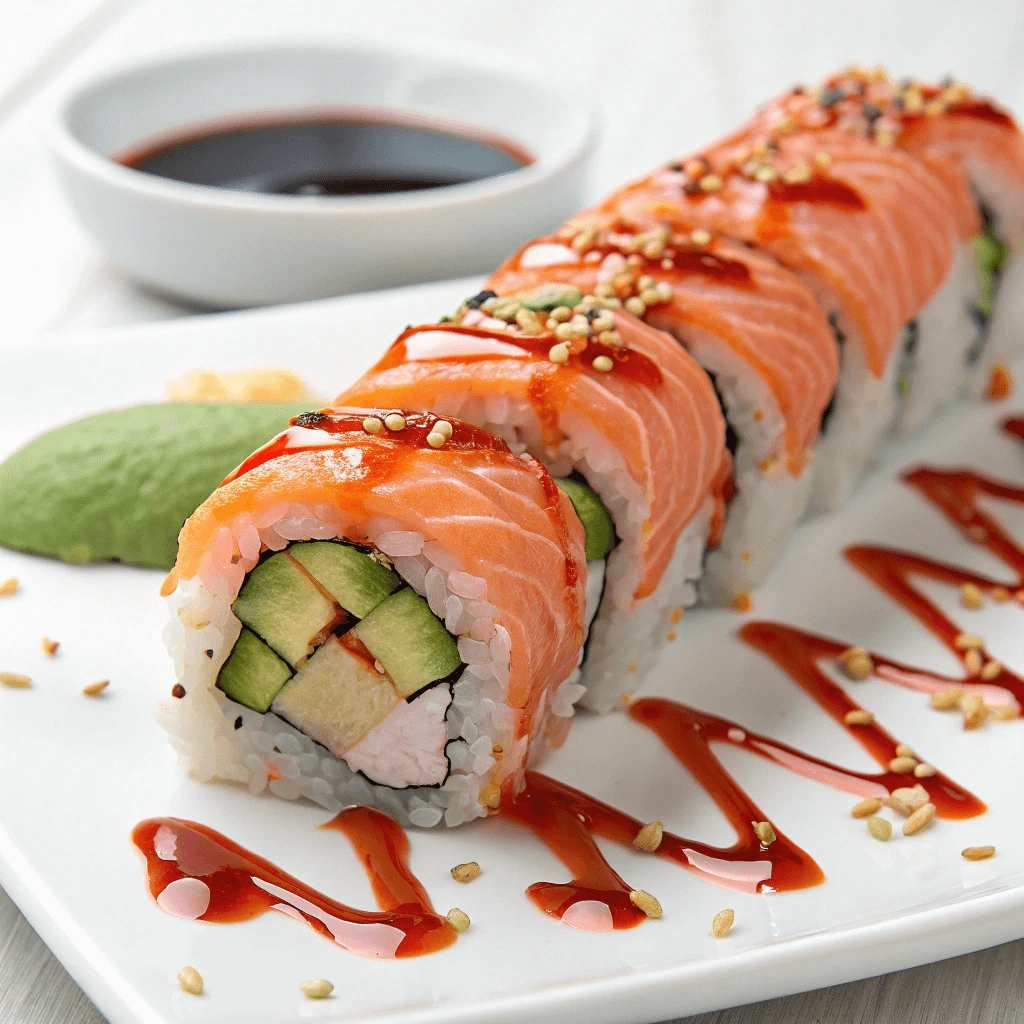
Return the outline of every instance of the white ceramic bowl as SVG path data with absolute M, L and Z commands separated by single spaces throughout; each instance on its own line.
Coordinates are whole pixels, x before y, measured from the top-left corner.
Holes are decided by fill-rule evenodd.
M 497 54 L 476 48 L 444 51 L 360 43 L 331 45 L 296 44 L 198 53 L 120 71 L 79 86 L 62 104 L 51 140 L 60 180 L 77 215 L 109 259 L 135 279 L 156 290 L 208 306 L 237 307 L 313 299 L 336 294 L 486 272 L 532 235 L 552 229 L 580 206 L 586 162 L 595 144 L 595 119 L 589 104 L 569 88 L 553 83 Z M 124 167 L 109 156 L 167 130 L 240 113 L 298 109 L 326 105 L 387 109 L 479 127 L 520 142 L 537 157 L 534 163 L 497 177 L 430 190 L 375 196 L 306 196 L 259 194 L 185 183 Z

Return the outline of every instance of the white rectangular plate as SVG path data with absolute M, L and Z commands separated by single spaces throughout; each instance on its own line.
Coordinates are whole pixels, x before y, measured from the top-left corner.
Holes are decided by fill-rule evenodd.
M 32 689 L 0 693 L 0 881 L 86 992 L 113 1022 L 278 1022 L 307 1020 L 464 1021 L 648 1021 L 761 999 L 922 963 L 1024 936 L 1024 819 L 1020 818 L 1024 722 L 963 732 L 958 716 L 932 713 L 924 696 L 875 681 L 848 685 L 885 727 L 990 806 L 980 819 L 937 823 L 918 836 L 878 844 L 848 812 L 853 799 L 731 748 L 719 748 L 725 766 L 779 827 L 818 861 L 829 878 L 819 889 L 756 896 L 723 889 L 662 861 L 610 845 L 602 847 L 620 875 L 659 897 L 666 914 L 631 931 L 599 934 L 577 932 L 539 914 L 523 893 L 531 882 L 564 880 L 568 872 L 530 834 L 498 819 L 412 837 L 411 865 L 442 912 L 457 904 L 474 922 L 454 946 L 432 957 L 381 963 L 352 956 L 280 914 L 230 927 L 171 919 L 150 900 L 129 830 L 143 817 L 172 814 L 206 823 L 341 901 L 373 907 L 368 883 L 342 836 L 314 830 L 327 816 L 318 808 L 184 780 L 151 713 L 174 681 L 160 638 L 166 612 L 157 593 L 162 574 L 112 565 L 83 569 L 0 550 L 0 579 L 17 574 L 22 591 L 0 602 L 0 669 L 31 674 Z M 0 355 L 0 454 L 52 425 L 92 412 L 161 398 L 166 380 L 196 368 L 293 367 L 329 396 L 369 365 L 402 325 L 442 313 L 475 288 L 463 281 L 267 312 L 220 316 L 79 337 Z M 1008 571 L 962 540 L 942 517 L 896 478 L 907 463 L 967 464 L 1007 480 L 1024 480 L 1024 449 L 996 429 L 1011 403 L 956 406 L 910 442 L 895 443 L 840 515 L 800 527 L 769 584 L 756 595 L 753 616 L 781 620 L 935 670 L 956 672 L 957 662 L 937 641 L 842 559 L 844 545 L 879 541 L 998 575 Z M 769 661 L 735 637 L 743 618 L 730 610 L 688 613 L 644 692 L 673 696 L 853 769 L 875 769 L 864 751 Z M 679 834 L 727 846 L 732 832 L 700 789 L 650 733 L 621 714 L 582 719 L 545 771 L 645 820 L 657 818 Z M 984 633 L 995 656 L 1024 669 L 1020 606 L 966 612 L 948 589 L 932 588 L 937 601 L 967 630 Z M 299 982 L 315 976 L 334 981 L 334 998 L 316 1004 L 301 997 Z M 199 999 L 179 992 L 174 975 L 190 963 L 207 979 Z M 711 938 L 710 921 L 725 906 L 735 908 L 736 928 L 725 941 Z M 451 880 L 450 867 L 472 858 L 482 864 L 484 876 L 466 887 Z M 996 844 L 995 859 L 970 864 L 958 855 L 962 847 Z M 103 677 L 112 682 L 102 699 L 83 698 L 80 687 Z M 39 648 L 43 634 L 61 641 L 59 655 L 47 660 Z M 1000 508 L 1003 521 L 1024 528 L 1024 511 Z

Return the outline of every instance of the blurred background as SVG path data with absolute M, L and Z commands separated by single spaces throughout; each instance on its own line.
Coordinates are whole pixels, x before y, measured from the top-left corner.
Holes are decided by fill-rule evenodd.
M 771 93 L 850 63 L 884 64 L 897 76 L 941 77 L 951 73 L 994 95 L 1018 114 L 1024 113 L 1024 5 L 1018 0 L 869 0 L 841 4 L 818 0 L 504 0 L 53 0 L 0 0 L 0 292 L 4 309 L 0 346 L 22 344 L 40 332 L 169 318 L 194 312 L 140 290 L 104 263 L 73 220 L 57 190 L 46 155 L 45 130 L 60 95 L 79 78 L 123 64 L 192 47 L 294 38 L 319 41 L 348 38 L 436 40 L 437 47 L 455 49 L 482 42 L 583 86 L 603 116 L 603 133 L 589 186 L 591 197 L 734 126 Z

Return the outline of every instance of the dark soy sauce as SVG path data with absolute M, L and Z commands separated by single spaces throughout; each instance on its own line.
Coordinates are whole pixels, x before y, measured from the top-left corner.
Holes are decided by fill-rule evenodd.
M 391 112 L 319 108 L 246 114 L 185 126 L 138 143 L 112 157 L 118 164 L 181 182 L 256 193 L 305 196 L 363 196 L 426 190 L 480 180 L 511 172 L 533 162 L 534 156 L 520 144 L 496 134 L 421 117 L 397 115 Z

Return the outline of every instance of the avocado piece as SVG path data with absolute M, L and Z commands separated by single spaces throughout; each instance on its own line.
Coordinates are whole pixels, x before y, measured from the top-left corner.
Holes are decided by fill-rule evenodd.
M 27 444 L 0 464 L 0 545 L 77 564 L 116 560 L 143 567 L 170 569 L 176 558 L 178 533 L 187 518 L 245 458 L 288 425 L 290 419 L 308 407 L 296 404 L 170 403 L 139 406 L 95 415 L 50 431 Z
M 339 609 L 285 552 L 280 552 L 260 563 L 251 571 L 231 608 L 241 622 L 261 638 L 294 669 L 313 652 L 317 640 L 339 620 Z
M 545 283 L 534 288 L 516 294 L 515 298 L 526 308 L 536 311 L 549 311 L 560 306 L 574 307 L 582 301 L 584 293 L 577 287 L 569 284 Z
M 432 613 L 426 601 L 410 588 L 404 588 L 386 598 L 354 627 L 352 632 L 384 667 L 392 679 L 399 696 L 406 698 L 433 682 L 451 675 L 461 664 L 456 642 L 445 628 L 443 622 Z
M 398 587 L 401 581 L 398 575 L 353 546 L 333 541 L 310 541 L 291 545 L 288 551 L 322 587 L 326 589 L 344 609 L 358 618 L 362 618 Z
M 216 685 L 229 697 L 236 702 L 261 713 L 267 712 L 275 698 L 293 674 L 291 668 L 271 648 L 252 632 L 243 627 L 235 646 L 220 671 Z
M 559 478 L 554 481 L 571 501 L 585 531 L 585 558 L 588 562 L 606 557 L 615 545 L 616 538 L 614 527 L 609 513 L 598 495 L 586 484 L 574 478 Z
M 386 674 L 377 671 L 369 659 L 350 650 L 336 637 L 331 636 L 313 655 L 278 694 L 272 705 L 273 711 L 339 757 L 388 715 L 400 700 Z
M 984 233 L 974 239 L 973 246 L 979 283 L 979 297 L 977 307 L 984 317 L 991 317 L 997 280 L 1010 256 L 1010 251 L 991 226 L 987 226 Z

